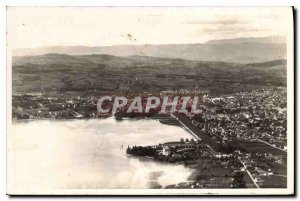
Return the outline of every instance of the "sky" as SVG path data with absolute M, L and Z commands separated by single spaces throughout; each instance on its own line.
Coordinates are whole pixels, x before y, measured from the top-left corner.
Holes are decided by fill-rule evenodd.
M 116 7 L 7 7 L 7 45 L 13 49 L 20 48 L 32 48 L 48 46 L 75 46 L 79 45 L 88 46 L 104 46 L 128 44 L 134 45 L 147 44 L 173 44 L 204 43 L 210 40 L 243 37 L 262 37 L 276 35 L 286 35 L 292 21 L 292 12 L 291 8 L 283 7 L 222 7 L 164 7 L 128 7 L 124 8 Z

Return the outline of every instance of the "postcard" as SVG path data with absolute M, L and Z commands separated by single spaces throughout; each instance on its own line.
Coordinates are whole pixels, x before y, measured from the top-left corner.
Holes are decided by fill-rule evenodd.
M 293 7 L 28 7 L 8 6 L 7 11 L 7 194 L 12 195 L 294 195 L 294 190 L 294 46 Z

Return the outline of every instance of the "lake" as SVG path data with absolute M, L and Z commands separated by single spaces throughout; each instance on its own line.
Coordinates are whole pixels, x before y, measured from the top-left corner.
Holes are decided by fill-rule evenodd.
M 75 120 L 42 120 L 18 121 L 13 123 L 12 130 L 8 147 L 10 151 L 9 160 L 10 170 L 9 185 L 16 189 L 22 189 L 22 190 L 38 188 L 41 189 L 93 189 L 126 188 L 157 188 L 186 181 L 193 170 L 178 164 L 170 164 L 157 162 L 146 158 L 138 158 L 126 155 L 126 150 L 127 146 L 139 145 L 153 145 L 170 141 L 178 141 L 182 138 L 192 138 L 190 134 L 182 128 L 163 124 L 156 120 L 145 119 L 135 120 L 134 119 L 118 121 L 112 118 L 105 119 Z

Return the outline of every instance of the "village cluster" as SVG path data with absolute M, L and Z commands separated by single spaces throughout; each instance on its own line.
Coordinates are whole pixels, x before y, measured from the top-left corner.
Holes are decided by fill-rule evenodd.
M 144 156 L 149 156 L 161 161 L 173 163 L 183 163 L 195 169 L 191 182 L 179 184 L 178 188 L 188 187 L 186 188 L 243 187 L 268 187 L 275 183 L 282 187 L 286 186 L 286 175 L 287 129 L 286 125 L 287 113 L 286 91 L 281 88 L 268 88 L 251 91 L 215 97 L 209 94 L 203 93 L 201 103 L 198 107 L 201 113 L 197 114 L 191 112 L 180 114 L 163 115 L 159 113 L 160 107 L 151 109 L 149 114 L 132 112 L 128 115 L 119 110 L 114 114 L 117 120 L 127 117 L 150 117 L 171 125 L 180 126 L 182 122 L 193 132 L 198 133 L 201 139 L 184 140 L 147 147 L 130 147 L 126 150 L 129 155 Z M 105 114 L 97 112 L 97 104 L 100 97 L 82 97 L 78 96 L 68 97 L 63 94 L 55 93 L 50 95 L 37 93 L 36 94 L 14 95 L 12 101 L 13 108 L 12 113 L 13 119 L 42 119 L 46 118 L 61 119 L 90 118 L 103 118 L 111 116 L 111 113 Z M 170 97 L 177 95 L 170 90 L 162 93 Z M 182 95 L 189 96 L 188 92 L 181 91 Z M 191 101 L 186 108 L 191 111 Z M 134 100 L 135 96 L 131 96 L 130 101 Z M 112 102 L 107 105 L 113 107 Z M 129 102 L 124 106 L 129 107 Z
M 194 115 L 190 117 L 192 123 L 201 129 L 215 140 L 218 141 L 233 141 L 237 139 L 240 141 L 244 141 L 248 143 L 252 141 L 257 141 L 270 144 L 270 145 L 285 151 L 287 150 L 287 122 L 286 91 L 275 88 L 273 89 L 266 89 L 256 90 L 249 92 L 242 92 L 229 96 L 214 98 L 206 97 L 203 106 L 203 112 L 198 115 Z M 247 149 L 246 143 L 245 145 L 244 149 Z
M 212 97 L 208 94 L 203 94 L 203 101 L 200 105 L 200 114 L 190 113 L 186 114 L 194 125 L 200 128 L 212 138 L 217 141 L 232 141 L 237 138 L 246 142 L 258 140 L 268 143 L 283 150 L 287 150 L 286 125 L 287 114 L 286 107 L 286 92 L 280 88 L 255 90 L 250 92 L 242 92 L 228 96 Z M 111 113 L 101 114 L 97 109 L 98 97 L 82 97 L 78 96 L 72 97 L 66 97 L 62 94 L 46 95 L 38 93 L 36 94 L 29 94 L 17 96 L 13 96 L 12 104 L 13 106 L 13 111 L 12 115 L 14 119 L 31 119 L 52 118 L 63 119 L 86 118 L 99 118 L 111 116 Z M 158 109 L 150 109 L 154 113 L 159 113 Z M 143 114 L 138 115 L 143 117 Z

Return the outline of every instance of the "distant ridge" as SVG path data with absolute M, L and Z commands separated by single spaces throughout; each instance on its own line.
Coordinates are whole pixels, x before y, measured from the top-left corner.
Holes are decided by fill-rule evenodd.
M 218 61 L 240 63 L 256 63 L 282 59 L 286 59 L 286 47 L 285 38 L 281 36 L 270 36 L 272 37 L 254 38 L 240 38 L 217 40 L 208 41 L 207 43 L 199 44 L 176 44 L 154 45 L 144 44 L 146 45 L 126 45 L 104 46 L 95 47 L 81 46 L 59 46 L 45 47 L 30 49 L 17 49 L 13 52 L 13 56 L 24 56 L 43 55 L 51 53 L 74 55 L 84 55 L 103 54 L 121 57 L 125 57 L 137 55 L 140 56 L 144 56 L 181 59 L 199 61 Z
M 282 36 L 270 36 L 268 37 L 255 37 L 239 38 L 225 39 L 215 40 L 211 40 L 206 43 L 209 44 L 227 44 L 244 43 L 271 43 L 276 44 L 280 43 L 285 44 L 286 42 L 286 37 Z
M 244 66 L 259 67 L 267 67 L 278 66 L 280 65 L 285 66 L 287 65 L 287 61 L 283 59 L 279 59 L 279 60 L 270 61 L 261 63 L 257 63 L 247 64 Z

